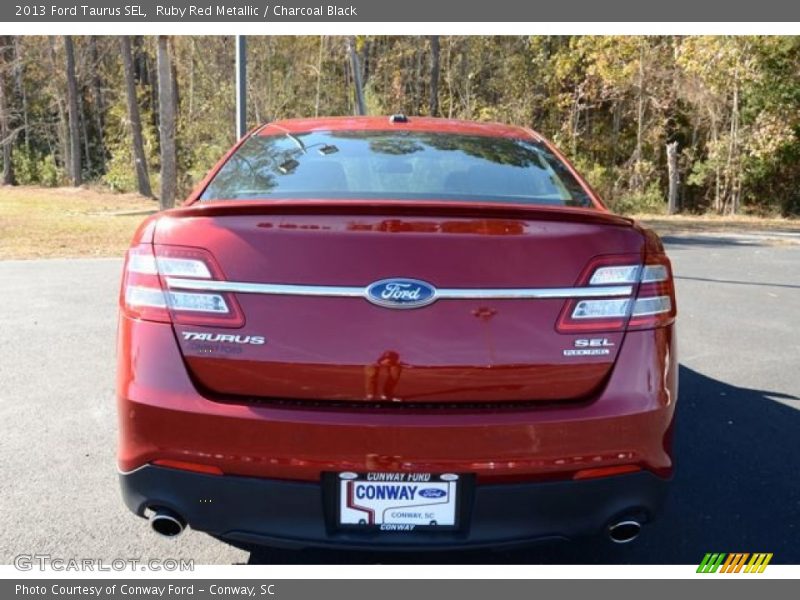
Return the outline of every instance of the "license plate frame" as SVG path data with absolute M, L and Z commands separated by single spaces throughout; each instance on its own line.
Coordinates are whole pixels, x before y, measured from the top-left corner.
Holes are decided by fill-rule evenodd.
M 328 473 L 328 491 L 333 500 L 331 504 L 334 529 L 346 531 L 405 533 L 414 532 L 451 532 L 460 530 L 463 522 L 462 515 L 464 502 L 472 478 L 461 474 L 447 473 L 346 472 Z M 424 502 L 417 502 L 420 498 L 416 498 L 414 506 L 404 499 L 396 506 L 383 506 L 363 496 L 359 501 L 359 508 L 373 508 L 375 512 L 371 523 L 364 513 L 357 523 L 348 518 L 353 507 L 347 507 L 347 492 L 348 484 L 355 486 L 359 484 L 383 487 L 393 486 L 407 487 L 413 485 L 418 485 L 415 496 L 424 489 L 443 489 L 447 486 L 447 501 L 446 522 L 432 524 L 424 517 L 403 522 L 399 519 L 390 516 L 386 523 L 376 512 L 392 510 L 407 512 L 429 512 L 433 505 L 437 514 L 442 514 L 442 505 L 437 498 L 426 498 Z M 343 508 L 347 508 L 348 512 L 343 514 Z M 402 480 L 394 479 L 402 475 Z M 353 489 L 353 497 L 357 490 Z

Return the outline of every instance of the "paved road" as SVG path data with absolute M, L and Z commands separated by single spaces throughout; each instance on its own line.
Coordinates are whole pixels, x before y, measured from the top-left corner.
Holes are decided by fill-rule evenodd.
M 776 562 L 800 563 L 800 349 L 800 245 L 770 245 L 759 239 L 730 236 L 666 237 L 679 280 L 681 379 L 676 446 L 679 468 L 666 512 L 633 544 L 621 547 L 599 540 L 552 544 L 511 552 L 475 552 L 421 555 L 274 551 L 244 552 L 192 531 L 174 541 L 160 538 L 124 509 L 118 493 L 114 462 L 116 424 L 113 391 L 115 313 L 119 260 L 0 261 L 0 422 L 3 426 L 0 442 L 0 563 L 10 563 L 18 553 L 48 553 L 62 557 L 194 558 L 197 563 L 296 562 L 620 563 L 697 563 L 706 551 L 774 551 Z

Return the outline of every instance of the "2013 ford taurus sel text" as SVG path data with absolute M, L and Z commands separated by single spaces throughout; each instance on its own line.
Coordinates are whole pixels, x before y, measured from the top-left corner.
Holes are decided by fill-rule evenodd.
M 161 534 L 176 535 L 187 525 L 234 543 L 400 549 L 494 546 L 602 533 L 619 542 L 632 540 L 659 509 L 673 468 L 671 444 L 677 385 L 675 328 L 676 304 L 670 263 L 656 234 L 630 220 L 611 214 L 560 153 L 537 133 L 516 126 L 394 116 L 275 121 L 250 133 L 223 158 L 182 207 L 152 216 L 140 227 L 127 254 L 121 291 L 117 388 L 120 424 L 119 466 L 125 503 Z

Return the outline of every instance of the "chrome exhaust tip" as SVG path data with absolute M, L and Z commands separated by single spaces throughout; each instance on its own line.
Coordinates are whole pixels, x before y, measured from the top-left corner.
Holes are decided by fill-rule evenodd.
M 153 512 L 149 519 L 152 530 L 158 534 L 165 537 L 172 538 L 176 537 L 182 533 L 186 526 L 185 521 L 178 515 L 169 509 L 159 508 L 152 508 Z
M 624 520 L 611 524 L 608 529 L 608 536 L 614 543 L 623 544 L 631 542 L 637 538 L 641 531 L 641 523 L 635 520 Z

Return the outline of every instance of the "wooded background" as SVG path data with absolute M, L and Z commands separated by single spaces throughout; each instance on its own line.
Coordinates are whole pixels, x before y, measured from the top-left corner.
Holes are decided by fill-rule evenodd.
M 556 142 L 613 208 L 621 212 L 698 212 L 800 215 L 800 37 L 758 36 L 391 36 L 265 36 L 248 38 L 248 123 L 253 125 L 280 118 L 329 115 L 405 113 L 529 125 Z M 163 208 L 180 199 L 235 141 L 235 41 L 231 36 L 34 37 L 0 35 L 0 137 L 3 184 L 55 185 L 97 183 L 118 190 L 158 196 Z

